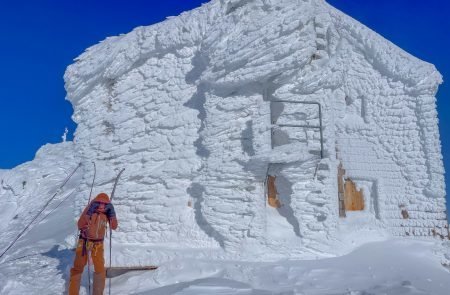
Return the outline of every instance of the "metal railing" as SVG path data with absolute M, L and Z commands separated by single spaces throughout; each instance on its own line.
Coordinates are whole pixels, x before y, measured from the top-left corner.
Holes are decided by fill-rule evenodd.
M 278 126 L 279 127 L 295 127 L 302 128 L 319 129 L 320 133 L 320 155 L 322 160 L 323 158 L 323 132 L 322 115 L 322 111 L 321 104 L 318 102 L 306 101 L 298 101 L 278 100 L 272 100 L 271 102 L 270 100 L 271 121 L 273 117 L 272 111 L 273 109 L 272 104 L 275 103 L 288 103 L 297 104 L 316 105 L 318 106 L 319 120 L 319 126 L 309 125 L 310 124 L 305 125 L 287 124 L 278 124 L 274 121 L 271 122 L 272 127 L 271 128 L 271 135 L 272 149 L 273 147 L 273 143 L 274 125 Z

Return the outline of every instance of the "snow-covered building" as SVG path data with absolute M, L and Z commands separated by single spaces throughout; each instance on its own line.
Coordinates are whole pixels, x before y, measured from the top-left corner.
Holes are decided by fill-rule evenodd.
M 442 79 L 435 67 L 412 56 L 322 0 L 213 0 L 201 7 L 153 26 L 140 27 L 127 34 L 109 38 L 87 50 L 68 69 L 65 76 L 68 98 L 74 106 L 74 119 L 78 125 L 75 136 L 75 150 L 84 163 L 85 177 L 77 199 L 77 215 L 85 204 L 92 178 L 91 161 L 96 161 L 100 176 L 96 182 L 96 189 L 109 191 L 118 168 L 126 168 L 115 202 L 121 226 L 114 239 L 124 250 L 118 260 L 126 264 L 134 249 L 163 246 L 235 250 L 251 249 L 254 254 L 265 252 L 281 255 L 299 256 L 335 249 L 337 245 L 356 244 L 367 239 L 367 231 L 404 236 L 448 236 L 448 226 L 445 208 L 445 188 L 435 100 L 435 94 Z

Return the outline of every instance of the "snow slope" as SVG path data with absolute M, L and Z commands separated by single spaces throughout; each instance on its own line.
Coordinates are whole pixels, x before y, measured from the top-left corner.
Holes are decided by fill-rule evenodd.
M 0 206 L 2 209 L 2 217 L 0 225 L 0 248 L 3 249 L 7 247 L 13 238 L 17 236 L 22 228 L 26 226 L 58 189 L 64 180 L 75 168 L 78 164 L 73 147 L 73 143 L 67 142 L 54 145 L 47 145 L 43 147 L 38 151 L 34 160 L 30 162 L 23 164 L 11 170 L 4 170 L 0 172 Z M 57 196 L 54 204 L 57 204 L 69 194 L 75 199 L 76 189 L 81 179 L 81 169 L 70 181 L 65 188 L 66 190 Z M 49 207 L 49 210 L 43 212 L 42 217 L 49 213 L 55 207 Z M 71 223 L 74 218 L 69 218 L 65 223 Z
M 0 294 L 29 294 L 34 292 L 44 294 L 56 294 L 62 292 L 47 288 L 58 278 L 67 277 L 67 272 L 62 277 L 57 264 L 48 265 L 46 260 L 57 255 L 67 262 L 71 259 L 68 250 L 64 250 L 60 253 L 57 249 L 61 246 L 65 248 L 74 246 L 65 242 L 67 238 L 76 234 L 76 229 L 73 216 L 73 199 L 76 195 L 83 171 L 82 166 L 73 176 L 41 215 L 15 244 L 0 260 Z M 18 235 L 32 220 L 58 190 L 66 178 L 77 166 L 79 162 L 75 155 L 74 145 L 71 141 L 53 145 L 47 144 L 38 151 L 34 160 L 23 164 L 11 170 L 4 170 L 0 172 L 0 206 L 1 210 L 0 219 L 0 248 L 2 253 Z M 39 276 L 44 281 L 36 281 Z

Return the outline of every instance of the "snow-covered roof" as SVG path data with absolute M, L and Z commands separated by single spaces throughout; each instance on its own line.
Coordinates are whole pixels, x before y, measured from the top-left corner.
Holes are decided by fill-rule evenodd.
M 155 25 L 137 28 L 128 34 L 108 38 L 98 44 L 91 47 L 76 59 L 76 63 L 68 67 L 65 77 L 68 98 L 73 102 L 77 101 L 99 81 L 113 80 L 150 57 L 185 47 L 197 46 L 204 59 L 214 59 L 213 66 L 205 71 L 202 77 L 222 82 L 239 79 L 259 72 L 261 80 L 282 71 L 302 68 L 310 57 L 313 44 L 293 40 L 291 34 L 284 36 L 292 30 L 298 30 L 301 34 L 308 33 L 307 25 L 319 17 L 331 21 L 337 33 L 366 55 L 366 57 L 381 74 L 403 82 L 408 86 L 419 92 L 434 89 L 442 82 L 442 78 L 434 66 L 413 56 L 355 20 L 320 0 L 304 1 L 293 0 L 271 1 L 258 1 L 242 0 L 238 1 L 214 0 L 199 8 L 182 14 Z M 233 77 L 224 78 L 224 74 L 234 73 Z M 245 9 L 256 6 L 260 9 Z

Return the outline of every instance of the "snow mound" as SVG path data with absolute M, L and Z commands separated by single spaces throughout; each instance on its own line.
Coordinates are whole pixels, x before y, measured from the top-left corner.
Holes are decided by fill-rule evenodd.
M 65 248 L 73 248 L 73 238 L 76 233 L 73 211 L 74 211 L 73 200 L 78 192 L 77 188 L 82 178 L 83 168 L 79 168 L 73 176 L 61 190 L 58 189 L 79 164 L 72 141 L 58 144 L 47 144 L 38 151 L 34 160 L 23 164 L 13 169 L 0 171 L 0 207 L 2 211 L 0 215 L 0 248 L 2 253 L 25 228 L 30 222 L 31 226 L 0 260 L 0 294 L 54 294 L 62 293 L 64 284 L 59 284 L 67 278 L 62 272 L 61 263 L 68 264 L 71 259 L 70 251 Z M 54 195 L 55 198 L 35 221 L 31 223 L 37 214 Z M 64 241 L 68 236 L 72 236 L 72 244 L 68 244 Z
M 70 142 L 53 145 L 48 144 L 44 146 L 38 151 L 34 160 L 30 162 L 23 164 L 11 170 L 6 170 L 0 171 L 0 207 L 2 211 L 0 222 L 0 249 L 5 249 L 10 243 L 19 233 L 38 213 L 46 203 L 57 191 L 58 187 L 62 184 L 64 180 L 75 168 L 78 164 L 74 150 L 74 144 Z M 75 198 L 74 193 L 78 184 L 81 179 L 78 173 L 67 185 L 65 191 L 58 196 L 53 204 L 57 204 L 60 201 L 69 193 Z M 50 212 L 53 207 L 51 205 L 50 208 L 42 214 L 41 218 Z M 71 222 L 74 219 L 70 218 L 67 222 Z M 40 219 L 35 222 L 39 223 Z

